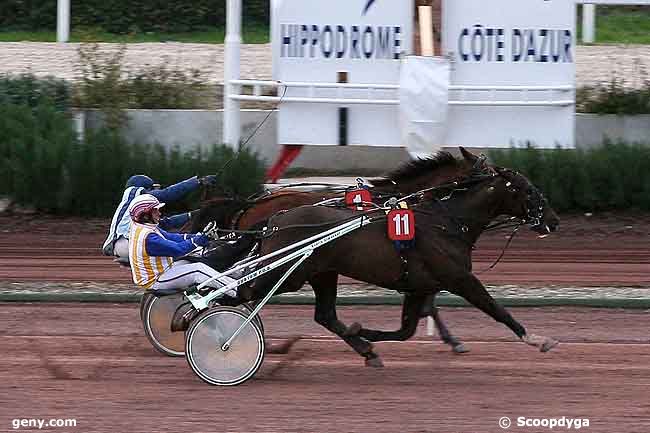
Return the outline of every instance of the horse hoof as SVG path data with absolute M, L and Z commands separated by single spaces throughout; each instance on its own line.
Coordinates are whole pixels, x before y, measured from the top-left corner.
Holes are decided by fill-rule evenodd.
M 459 354 L 466 353 L 470 352 L 470 349 L 466 347 L 463 343 L 460 343 L 453 346 L 452 347 L 452 352 Z
M 266 353 L 271 354 L 287 354 L 295 343 L 302 338 L 298 336 L 295 336 L 277 345 L 268 345 L 266 348 Z
M 552 339 L 553 338 L 548 338 L 540 347 L 540 351 L 543 352 L 547 352 L 549 351 L 559 344 L 559 341 Z
M 364 364 L 368 367 L 378 368 L 382 368 L 385 366 L 384 365 L 380 357 L 376 357 L 374 358 L 366 359 Z
M 361 330 L 363 326 L 359 323 L 356 322 L 354 323 L 348 327 L 344 334 L 344 336 L 348 337 L 353 336 L 357 336 Z

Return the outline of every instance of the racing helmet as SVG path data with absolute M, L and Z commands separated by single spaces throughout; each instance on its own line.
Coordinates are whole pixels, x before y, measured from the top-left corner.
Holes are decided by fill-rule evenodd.
M 148 176 L 140 174 L 141 175 L 134 175 L 129 178 L 126 183 L 125 188 L 134 187 L 141 187 L 147 189 L 152 189 L 154 185 L 154 181 Z
M 136 221 L 140 221 L 143 216 L 150 213 L 154 209 L 158 209 L 164 206 L 164 203 L 161 203 L 155 196 L 148 194 L 141 194 L 134 198 L 131 202 L 128 209 L 130 215 L 132 220 Z

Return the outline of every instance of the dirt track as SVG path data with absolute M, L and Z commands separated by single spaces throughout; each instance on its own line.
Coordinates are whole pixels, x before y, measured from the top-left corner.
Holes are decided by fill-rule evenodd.
M 184 359 L 165 358 L 153 350 L 142 333 L 136 305 L 52 304 L 0 304 L 0 337 L 4 353 L 0 360 L 0 431 L 13 431 L 11 421 L 18 418 L 76 418 L 77 428 L 50 429 L 59 432 L 190 432 L 418 432 L 473 433 L 504 432 L 497 424 L 501 416 L 537 418 L 589 418 L 588 432 L 650 432 L 650 348 L 648 311 L 561 308 L 515 309 L 511 312 L 529 331 L 557 337 L 562 344 L 546 355 L 517 341 L 507 329 L 473 309 L 444 309 L 443 315 L 453 333 L 467 342 L 473 352 L 464 356 L 452 355 L 445 346 L 421 334 L 410 342 L 377 345 L 387 367 L 382 370 L 368 369 L 350 349 L 313 322 L 311 307 L 267 306 L 263 312 L 267 336 L 274 340 L 298 333 L 304 337 L 288 356 L 269 355 L 255 379 L 239 387 L 226 389 L 207 386 L 192 373 Z M 498 268 L 479 276 L 487 284 L 649 286 L 648 216 L 617 216 L 596 218 L 578 217 L 564 218 L 562 232 L 540 241 L 525 230 L 517 237 Z M 107 221 L 66 219 L 0 217 L 0 281 L 86 281 L 129 282 L 129 274 L 98 253 Z M 398 325 L 399 307 L 345 307 L 338 310 L 343 321 L 360 320 L 363 324 L 390 330 Z M 474 255 L 476 270 L 483 269 L 498 256 L 507 233 L 493 233 L 483 237 Z M 509 432 L 547 432 L 544 428 L 514 426 Z
M 52 304 L 2 304 L 0 310 L 1 338 L 4 354 L 0 360 L 0 431 L 10 431 L 12 418 L 76 418 L 78 427 L 51 431 L 93 432 L 98 431 L 133 432 L 173 431 L 216 432 L 399 432 L 485 433 L 502 431 L 497 424 L 500 417 L 559 418 L 589 418 L 588 432 L 650 432 L 650 404 L 648 398 L 650 359 L 647 312 L 639 311 L 553 308 L 513 310 L 513 314 L 532 332 L 544 333 L 561 339 L 562 344 L 545 355 L 517 341 L 509 331 L 473 309 L 447 309 L 442 312 L 452 331 L 467 342 L 473 352 L 459 357 L 422 334 L 409 343 L 382 343 L 378 347 L 387 367 L 380 370 L 366 368 L 359 357 L 311 320 L 311 307 L 270 306 L 263 313 L 268 336 L 279 339 L 295 333 L 305 336 L 288 356 L 269 355 L 254 380 L 236 388 L 218 388 L 204 384 L 191 372 L 184 359 L 162 357 L 150 347 L 141 330 L 135 305 Z M 358 319 L 368 325 L 390 328 L 397 324 L 399 309 L 395 307 L 341 307 L 340 316 L 347 322 Z M 509 431 L 530 432 L 551 430 L 513 425 Z

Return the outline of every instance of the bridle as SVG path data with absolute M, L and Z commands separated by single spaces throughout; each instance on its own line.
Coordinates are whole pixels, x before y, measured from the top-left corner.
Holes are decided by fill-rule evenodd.
M 476 273 L 479 274 L 489 271 L 497 265 L 505 254 L 519 228 L 523 225 L 530 225 L 532 229 L 542 224 L 546 203 L 542 194 L 534 185 L 528 184 L 527 197 L 525 204 L 525 217 L 511 217 L 504 220 L 489 224 L 483 228 L 484 232 L 498 229 L 509 228 L 513 228 L 500 254 L 494 262 L 486 268 Z M 518 172 L 507 169 L 495 168 L 488 166 L 484 166 L 485 158 L 482 154 L 471 169 L 473 173 L 464 179 L 456 182 L 457 187 L 444 197 L 436 200 L 458 226 L 461 233 L 467 233 L 467 226 L 457 217 L 451 214 L 442 202 L 451 198 L 454 192 L 458 192 L 467 191 L 469 186 L 500 176 L 506 181 L 505 185 L 509 193 L 515 194 L 519 192 L 519 188 L 513 186 L 512 183 L 504 174 L 508 173 L 517 176 L 521 175 Z M 550 234 L 550 229 L 546 225 L 545 230 Z
M 413 204 L 412 209 L 420 213 L 430 213 L 421 209 L 417 209 L 417 205 L 430 200 L 437 203 L 443 208 L 458 227 L 460 239 L 465 239 L 464 234 L 468 232 L 467 225 L 458 217 L 449 212 L 444 202 L 452 198 L 455 193 L 467 191 L 471 187 L 489 180 L 493 180 L 497 177 L 503 177 L 505 181 L 508 192 L 515 194 L 521 190 L 513 185 L 506 175 L 521 176 L 518 172 L 509 169 L 497 168 L 485 165 L 486 157 L 481 155 L 474 164 L 468 175 L 446 183 L 414 192 L 406 196 L 391 199 L 385 203 L 383 207 L 379 206 L 364 212 L 371 213 L 391 207 L 400 202 L 412 200 Z M 487 272 L 499 263 L 517 232 L 522 225 L 530 225 L 532 229 L 542 224 L 545 207 L 545 201 L 540 191 L 533 185 L 529 183 L 525 205 L 525 217 L 512 217 L 485 226 L 482 231 L 488 231 L 506 228 L 513 228 L 498 258 L 487 268 L 477 273 Z M 328 221 L 323 223 L 309 224 L 296 224 L 280 228 L 276 227 L 259 230 L 230 230 L 216 229 L 216 231 L 240 234 L 254 234 L 261 238 L 265 238 L 271 236 L 278 231 L 299 228 L 313 228 L 324 227 L 356 217 L 352 216 L 339 221 Z M 452 190 L 441 198 L 433 196 L 429 199 L 425 199 L 427 192 Z M 444 232 L 449 230 L 444 226 L 439 226 Z M 373 218 L 376 222 L 382 219 Z M 547 226 L 545 231 L 550 232 Z
M 532 229 L 542 225 L 544 215 L 546 208 L 546 202 L 542 193 L 532 184 L 528 184 L 526 192 L 527 196 L 525 204 L 525 216 L 519 219 L 521 225 L 529 225 Z M 519 192 L 520 189 L 512 185 L 512 182 L 503 176 L 507 180 L 506 187 L 508 191 L 514 194 Z M 516 171 L 508 169 L 498 169 L 497 172 L 501 175 L 508 173 L 516 176 L 520 176 L 520 173 Z M 549 228 L 545 227 L 546 232 L 550 232 Z

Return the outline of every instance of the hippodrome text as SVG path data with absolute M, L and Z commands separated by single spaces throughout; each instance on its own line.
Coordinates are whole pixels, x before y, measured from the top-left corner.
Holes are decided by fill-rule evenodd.
M 298 58 L 313 58 L 336 59 L 346 58 L 353 59 L 400 59 L 402 48 L 402 28 L 398 26 L 325 25 L 321 26 L 313 24 L 280 24 L 281 44 L 281 57 Z

